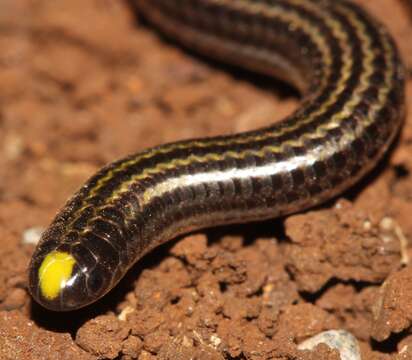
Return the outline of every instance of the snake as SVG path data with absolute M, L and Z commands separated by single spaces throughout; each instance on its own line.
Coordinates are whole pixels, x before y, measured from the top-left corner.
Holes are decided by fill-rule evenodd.
M 381 160 L 401 129 L 405 111 L 405 70 L 395 42 L 386 27 L 359 5 L 349 0 L 134 0 L 138 15 L 165 37 L 185 48 L 215 60 L 285 82 L 297 90 L 300 95 L 299 107 L 283 120 L 251 131 L 166 143 L 131 155 L 106 165 L 88 180 L 66 203 L 43 233 L 31 259 L 28 270 L 28 288 L 34 300 L 49 310 L 58 311 L 74 310 L 93 303 L 109 292 L 136 262 L 157 246 L 186 233 L 220 225 L 260 221 L 300 212 L 333 199 L 355 184 Z

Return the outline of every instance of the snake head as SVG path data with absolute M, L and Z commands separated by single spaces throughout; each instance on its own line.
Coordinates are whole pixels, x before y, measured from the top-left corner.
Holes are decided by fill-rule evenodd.
M 79 243 L 72 245 L 64 243 L 58 246 L 53 246 L 53 241 L 49 242 L 45 239 L 36 250 L 31 262 L 29 269 L 29 289 L 34 299 L 40 304 L 49 310 L 58 311 L 68 311 L 77 309 L 85 306 L 95 301 L 105 294 L 110 287 L 112 276 L 103 266 L 95 261 L 90 262 L 90 259 L 86 259 L 87 254 L 87 250 L 81 249 Z

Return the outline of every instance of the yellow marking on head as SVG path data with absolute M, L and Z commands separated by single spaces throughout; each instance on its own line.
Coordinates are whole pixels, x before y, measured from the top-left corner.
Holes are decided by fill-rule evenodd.
M 58 296 L 60 291 L 64 286 L 71 275 L 73 267 L 76 262 L 72 255 L 66 252 L 56 251 L 51 251 L 44 259 L 39 269 L 39 274 L 38 272 L 41 293 L 43 297 L 49 300 L 53 300 Z

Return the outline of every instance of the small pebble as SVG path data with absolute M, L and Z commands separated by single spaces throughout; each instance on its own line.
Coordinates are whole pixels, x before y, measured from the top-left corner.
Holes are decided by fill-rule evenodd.
M 37 245 L 43 232 L 45 229 L 42 227 L 33 227 L 24 231 L 22 235 L 22 243 L 25 244 L 30 244 Z
M 135 309 L 129 306 L 126 306 L 117 317 L 118 317 L 118 319 L 122 321 L 126 321 L 127 319 L 127 315 L 135 311 Z
M 338 350 L 340 354 L 341 360 L 361 360 L 360 350 L 357 339 L 350 333 L 344 330 L 330 330 L 318 334 L 304 341 L 298 345 L 298 350 L 311 350 L 315 348 L 319 343 L 324 343 L 331 348 Z

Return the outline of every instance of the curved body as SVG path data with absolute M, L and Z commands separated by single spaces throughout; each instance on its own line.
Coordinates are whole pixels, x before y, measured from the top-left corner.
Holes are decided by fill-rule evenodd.
M 190 140 L 159 146 L 112 163 L 94 175 L 64 207 L 44 234 L 34 254 L 30 267 L 30 292 L 39 303 L 52 310 L 70 310 L 87 305 L 102 296 L 114 286 L 134 263 L 152 248 L 184 232 L 213 225 L 267 219 L 302 210 L 334 197 L 353 184 L 377 163 L 395 136 L 401 124 L 404 104 L 403 68 L 393 41 L 382 26 L 351 2 L 333 0 L 137 0 L 138 8 L 146 18 L 165 34 L 187 46 L 212 57 L 288 81 L 302 92 L 302 106 L 283 122 L 250 132 L 212 138 Z

